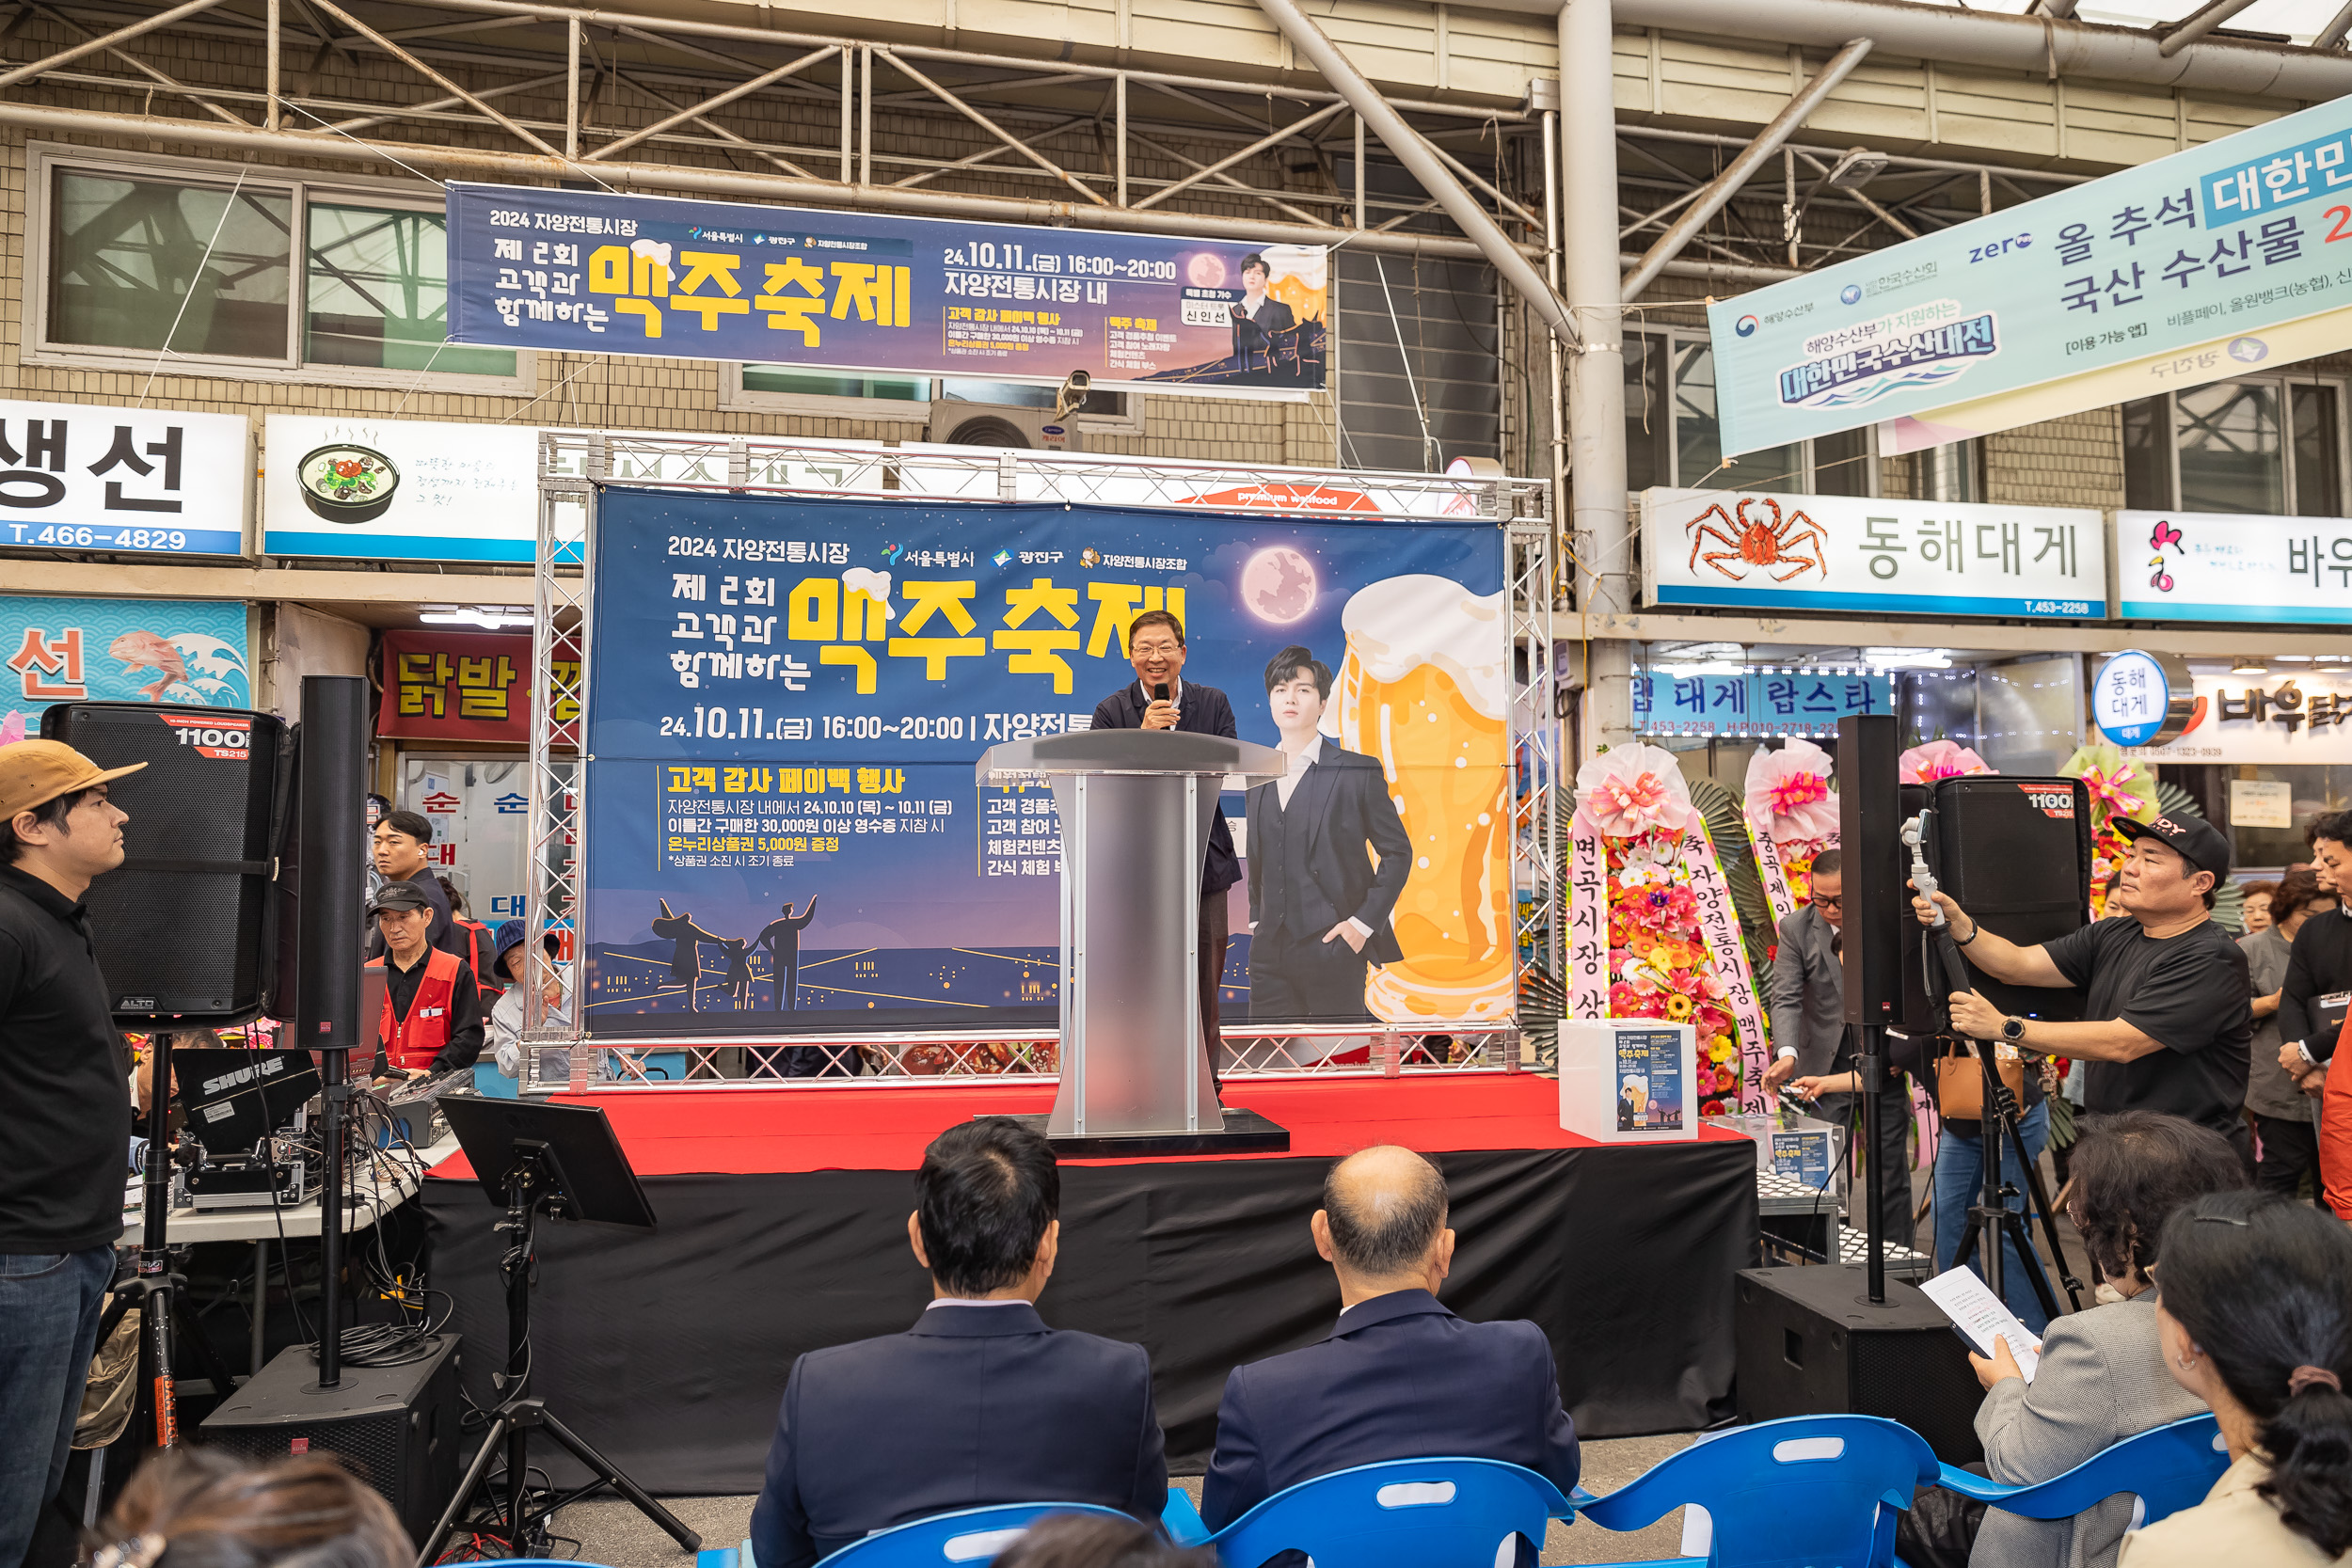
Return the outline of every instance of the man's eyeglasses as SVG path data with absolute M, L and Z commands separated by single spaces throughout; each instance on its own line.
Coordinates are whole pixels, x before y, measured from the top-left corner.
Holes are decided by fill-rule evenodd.
M 1837 908 L 1842 909 L 1842 896 L 1836 896 L 1816 895 L 1811 901 L 1818 906 L 1827 908 Z

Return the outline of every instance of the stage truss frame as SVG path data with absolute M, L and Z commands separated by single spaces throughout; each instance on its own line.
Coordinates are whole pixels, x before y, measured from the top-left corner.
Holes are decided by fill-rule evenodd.
M 727 493 L 1103 504 L 1200 510 L 1188 499 L 1204 491 L 1338 483 L 1378 498 L 1393 512 L 1438 516 L 1470 508 L 1502 528 L 1514 665 L 1506 725 L 1512 834 L 1514 968 L 1521 1003 L 1511 1023 L 1432 1020 L 1424 1023 L 1231 1027 L 1223 1031 L 1231 1076 L 1521 1069 L 1532 971 L 1556 981 L 1562 971 L 1562 893 L 1554 846 L 1565 796 L 1563 730 L 1552 705 L 1556 561 L 1551 487 L 1544 480 L 1226 465 L 914 444 L 548 431 L 539 440 L 527 839 L 531 894 L 526 930 L 532 953 L 547 933 L 575 933 L 574 974 L 584 964 L 585 800 L 593 754 L 581 754 L 594 636 L 595 519 L 603 490 L 616 486 Z M 598 1086 L 691 1087 L 782 1077 L 811 1050 L 846 1068 L 853 1052 L 869 1076 L 828 1078 L 828 1085 L 920 1084 L 937 1077 L 1003 1076 L 1049 1081 L 1056 1075 L 1055 1030 L 865 1031 L 828 1035 L 589 1038 L 581 1021 L 586 998 L 576 991 L 568 1021 L 548 1017 L 534 996 L 527 1020 L 525 1088 L 537 1093 Z

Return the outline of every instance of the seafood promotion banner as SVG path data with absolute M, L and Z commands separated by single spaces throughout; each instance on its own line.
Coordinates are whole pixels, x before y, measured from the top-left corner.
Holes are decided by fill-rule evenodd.
M 2058 414 L 2318 356 L 2352 340 L 2352 103 L 2338 99 L 2106 177 L 1708 307 L 1726 455 L 1880 422 L 1883 451 L 1905 451 Z M 2003 394 L 2079 381 L 2080 394 L 2000 410 Z M 2277 329 L 2331 316 L 2332 326 L 2316 335 Z M 2119 385 L 2103 372 L 2137 371 Z
M 1050 789 L 977 786 L 974 765 L 993 743 L 1088 728 L 1098 703 L 1136 679 L 1125 655 L 1128 624 L 1145 610 L 1171 610 L 1187 628 L 1184 681 L 1223 690 L 1242 738 L 1311 754 L 1285 800 L 1273 784 L 1223 799 L 1248 874 L 1229 896 L 1226 1018 L 1415 1022 L 1506 1020 L 1515 1010 L 1506 717 L 1511 663 L 1501 530 L 1492 520 L 1343 521 L 1064 506 L 805 500 L 614 489 L 599 504 L 587 749 L 587 1024 L 600 1035 L 1050 1025 L 1057 1019 L 1061 831 Z
M 262 554 L 296 558 L 528 562 L 535 559 L 538 429 L 531 426 L 272 414 L 265 421 Z
M 454 183 L 448 185 L 449 341 L 593 354 L 626 354 L 1053 384 L 1080 370 L 1103 387 L 1296 394 L 1325 387 L 1330 291 L 1326 247 L 1200 240 L 567 190 Z
M 0 595 L 0 711 L 24 714 L 29 729 L 38 730 L 40 713 L 57 702 L 141 701 L 162 704 L 245 708 L 254 707 L 248 666 L 247 607 L 242 601 L 109 600 Z
M 0 400 L 0 547 L 31 552 L 89 551 L 182 556 L 241 556 L 245 554 L 249 436 L 245 417 L 116 406 Z
M 1642 498 L 1645 588 L 1649 605 L 1827 610 L 1854 613 L 2100 620 L 2107 614 L 2105 517 L 2098 510 L 1655 488 Z

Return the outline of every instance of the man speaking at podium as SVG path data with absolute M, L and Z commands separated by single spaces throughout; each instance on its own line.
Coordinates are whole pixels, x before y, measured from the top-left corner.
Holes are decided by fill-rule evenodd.
M 1104 699 L 1091 718 L 1092 729 L 1173 730 L 1238 738 L 1232 708 L 1221 689 L 1181 680 L 1186 655 L 1182 622 L 1168 610 L 1145 610 L 1128 626 L 1127 651 L 1138 680 Z M 1217 1078 L 1219 1041 L 1218 993 L 1229 939 L 1226 892 L 1242 879 L 1237 858 L 1221 805 L 1215 812 L 1200 890 L 1198 950 L 1200 1013 L 1212 1082 Z

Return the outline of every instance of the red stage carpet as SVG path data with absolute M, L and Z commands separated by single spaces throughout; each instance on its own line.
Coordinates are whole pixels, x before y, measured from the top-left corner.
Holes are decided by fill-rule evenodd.
M 916 1170 L 928 1143 L 949 1125 L 987 1113 L 1040 1114 L 1052 1110 L 1055 1085 L 966 1080 L 884 1088 L 854 1086 L 837 1081 L 667 1090 L 620 1089 L 558 1097 L 567 1102 L 602 1106 L 640 1176 Z M 1600 1147 L 1559 1128 L 1557 1081 L 1530 1074 L 1475 1074 L 1236 1082 L 1223 1095 L 1229 1106 L 1255 1110 L 1292 1132 L 1290 1153 L 1172 1157 L 1145 1163 L 1194 1164 L 1211 1161 L 1339 1157 L 1375 1144 L 1398 1144 L 1426 1152 Z M 437 1175 L 469 1175 L 461 1155 L 437 1168 Z M 1732 1137 L 1716 1129 L 1701 1128 L 1702 1140 Z M 1065 1164 L 1119 1164 L 1137 1162 L 1101 1160 Z
M 1144 1344 L 1172 1465 L 1197 1472 L 1214 1442 L 1216 1406 L 1231 1369 L 1327 1336 L 1338 1307 L 1336 1285 L 1308 1232 L 1329 1160 L 1373 1143 L 1398 1142 L 1431 1154 L 1446 1176 L 1458 1247 L 1441 1300 L 1471 1320 L 1531 1319 L 1551 1338 L 1564 1398 L 1581 1433 L 1594 1436 L 1692 1429 L 1730 1414 L 1734 1273 L 1756 1262 L 1757 1220 L 1752 1144 L 1718 1134 L 1666 1146 L 1597 1147 L 1557 1127 L 1555 1081 L 1529 1074 L 1236 1083 L 1228 1097 L 1291 1130 L 1291 1154 L 1063 1163 L 1059 1264 L 1039 1307 L 1048 1323 Z M 931 1293 L 905 1239 L 914 1168 L 936 1132 L 977 1113 L 1047 1111 L 1054 1085 L 998 1082 L 879 1087 L 828 1083 L 588 1093 L 616 1127 L 660 1223 L 652 1232 L 561 1222 L 540 1227 L 531 1387 L 584 1437 L 657 1492 L 705 1494 L 755 1491 L 785 1377 L 801 1352 L 906 1329 Z M 505 1339 L 498 1210 L 456 1160 L 425 1183 L 433 1289 L 449 1293 L 473 1398 L 492 1402 L 487 1376 Z

